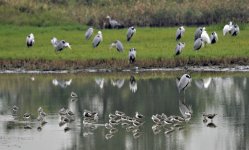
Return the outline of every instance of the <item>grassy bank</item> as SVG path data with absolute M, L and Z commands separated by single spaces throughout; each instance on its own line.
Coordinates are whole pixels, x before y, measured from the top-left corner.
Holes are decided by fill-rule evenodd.
M 140 67 L 172 67 L 190 65 L 224 65 L 239 64 L 244 65 L 249 64 L 249 45 L 248 41 L 249 33 L 249 25 L 240 25 L 241 31 L 238 37 L 232 37 L 228 35 L 224 37 L 222 34 L 223 25 L 207 26 L 205 27 L 209 34 L 213 31 L 217 32 L 219 36 L 219 40 L 217 44 L 209 45 L 197 52 L 193 50 L 193 38 L 196 27 L 186 27 L 186 32 L 182 40 L 187 45 L 179 57 L 174 57 L 176 43 L 175 38 L 175 34 L 177 27 L 159 28 L 137 28 L 137 32 L 130 43 L 126 42 L 126 29 L 116 30 L 110 30 L 108 29 L 102 30 L 103 36 L 103 41 L 98 48 L 93 49 L 91 44 L 93 36 L 88 42 L 84 38 L 84 33 L 87 28 L 86 26 L 52 26 L 48 27 L 14 26 L 1 25 L 0 28 L 0 64 L 2 69 L 22 67 L 32 69 L 47 69 L 51 70 L 56 69 L 75 68 L 77 69 L 91 67 L 95 66 L 104 68 L 106 67 L 110 68 L 113 67 L 118 68 L 131 67 L 128 63 L 128 50 L 134 46 L 137 50 L 137 60 L 136 64 Z M 50 41 L 50 40 L 54 35 L 59 39 L 63 39 L 67 41 L 72 45 L 72 49 L 66 49 L 59 53 L 55 53 Z M 115 49 L 109 49 L 110 43 L 118 39 L 122 42 L 126 50 L 122 53 L 118 53 Z M 25 42 L 26 37 L 30 32 L 34 33 L 36 42 L 33 48 L 27 48 Z M 93 32 L 96 34 L 97 30 Z
M 184 25 L 211 24 L 224 23 L 232 20 L 239 23 L 249 23 L 249 8 L 246 4 L 249 2 L 246 0 L 219 0 L 221 1 L 213 0 L 167 0 L 129 0 L 125 1 L 121 0 L 0 0 L 0 17 L 1 23 L 5 24 L 26 25 L 43 26 L 67 24 L 85 24 L 92 25 L 96 27 L 102 27 L 107 23 L 106 16 L 109 15 L 116 19 L 126 26 L 136 25 L 139 26 L 170 26 L 184 24 Z

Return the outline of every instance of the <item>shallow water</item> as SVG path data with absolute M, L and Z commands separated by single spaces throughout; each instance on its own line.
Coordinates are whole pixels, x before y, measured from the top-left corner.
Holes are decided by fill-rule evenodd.
M 221 75 L 201 73 L 194 73 L 191 85 L 184 93 L 179 94 L 176 85 L 176 77 L 182 73 L 167 73 L 133 74 L 137 82 L 130 86 L 130 76 L 128 73 L 122 74 L 99 74 L 95 73 L 81 74 L 45 74 L 41 75 L 27 74 L 0 74 L 0 149 L 22 149 L 26 150 L 37 149 L 49 149 L 53 150 L 62 149 L 77 149 L 96 150 L 100 149 L 117 150 L 125 150 L 178 149 L 196 150 L 203 149 L 231 150 L 238 149 L 249 149 L 249 115 L 248 111 L 249 101 L 249 86 L 247 74 L 233 75 L 229 74 Z M 138 139 L 133 138 L 133 134 L 118 126 L 118 131 L 111 139 L 107 140 L 105 136 L 109 131 L 104 127 L 104 123 L 108 122 L 108 115 L 116 110 L 124 111 L 128 116 L 134 116 L 136 110 L 145 116 L 145 122 L 141 128 L 142 135 Z M 185 123 L 180 131 L 177 127 L 173 132 L 164 135 L 164 128 L 159 134 L 155 135 L 152 130 L 153 123 L 150 117 L 154 114 L 181 115 L 179 102 L 187 106 L 191 105 L 193 112 L 190 122 Z M 59 127 L 59 119 L 58 111 L 63 107 L 68 108 L 74 112 L 77 120 L 67 125 L 72 129 L 64 133 L 65 126 Z M 85 109 L 99 112 L 99 119 L 94 129 L 84 126 L 82 114 Z M 36 120 L 37 114 L 37 109 L 41 106 L 47 114 L 46 120 L 48 123 L 42 127 L 41 131 L 36 130 L 40 123 Z M 206 125 L 211 122 L 203 123 L 202 112 L 219 114 L 212 120 L 216 127 L 212 128 Z M 19 110 L 15 119 L 12 115 L 11 109 L 13 105 L 19 106 Z M 24 121 L 22 116 L 26 112 L 31 113 L 31 121 Z M 72 101 L 69 94 L 73 91 L 78 94 L 78 100 Z M 32 129 L 24 129 L 25 124 L 31 125 Z

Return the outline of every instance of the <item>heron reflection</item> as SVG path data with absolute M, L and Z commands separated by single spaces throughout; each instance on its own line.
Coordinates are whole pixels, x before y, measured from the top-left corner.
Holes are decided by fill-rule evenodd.
M 104 78 L 96 78 L 95 81 L 98 86 L 102 89 L 103 89 L 105 80 Z
M 62 88 L 66 88 L 66 87 L 71 85 L 72 81 L 72 79 L 68 80 L 61 80 L 53 79 L 52 82 L 52 84 L 56 86 L 60 86 Z
M 203 78 L 205 79 L 195 80 L 195 82 L 196 86 L 201 89 L 203 88 L 207 89 L 210 85 L 212 80 L 212 78 Z
M 180 112 L 185 119 L 187 120 L 191 118 L 193 112 L 192 107 L 191 105 L 186 105 L 185 103 L 185 99 L 181 100 L 180 98 L 179 100 L 179 108 Z
M 120 88 L 123 87 L 125 80 L 123 79 L 117 79 L 115 80 L 111 80 L 111 84 L 115 87 L 116 87 Z
M 135 77 L 132 75 L 131 74 L 129 84 L 130 89 L 134 94 L 137 90 L 137 83 Z

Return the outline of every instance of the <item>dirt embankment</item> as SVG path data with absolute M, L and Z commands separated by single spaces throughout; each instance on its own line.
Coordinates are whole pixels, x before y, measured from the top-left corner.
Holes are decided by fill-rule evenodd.
M 137 60 L 134 64 L 129 64 L 127 60 L 107 59 L 109 60 L 40 60 L 42 59 L 34 60 L 25 59 L 19 60 L 0 60 L 0 70 L 13 70 L 17 69 L 32 70 L 49 71 L 62 70 L 66 70 L 89 69 L 110 69 L 114 70 L 134 68 L 136 66 L 140 68 L 172 68 L 176 67 L 195 66 L 216 66 L 227 67 L 237 65 L 249 65 L 249 58 L 243 58 L 231 57 L 229 58 L 221 58 L 219 59 L 215 58 L 209 59 L 211 58 L 177 58 L 168 60 L 166 59 Z

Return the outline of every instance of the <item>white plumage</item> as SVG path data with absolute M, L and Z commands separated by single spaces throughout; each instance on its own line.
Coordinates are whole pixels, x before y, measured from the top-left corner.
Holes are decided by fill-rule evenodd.
M 26 37 L 26 41 L 27 47 L 32 47 L 33 46 L 35 42 L 34 35 L 32 32 L 31 34 L 30 34 Z
M 224 36 L 231 31 L 233 25 L 231 21 L 230 20 L 229 24 L 226 24 L 223 29 L 223 36 Z
M 201 38 L 202 38 L 204 43 L 210 44 L 211 42 L 210 38 L 208 34 L 205 29 L 205 27 L 203 27 L 202 34 L 201 33 Z

